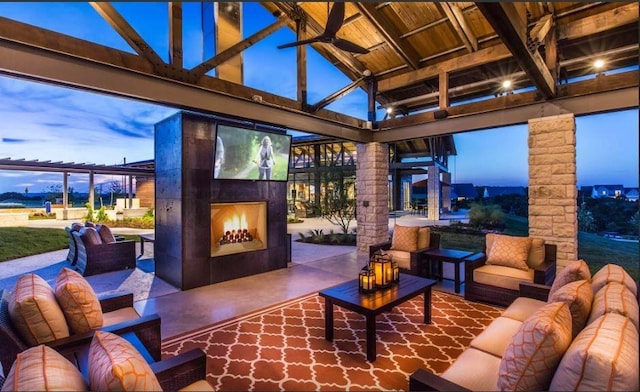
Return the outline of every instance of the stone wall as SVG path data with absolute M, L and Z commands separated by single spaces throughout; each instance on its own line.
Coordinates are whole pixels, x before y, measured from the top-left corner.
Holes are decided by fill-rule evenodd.
M 370 245 L 389 240 L 388 218 L 389 214 L 389 189 L 388 182 L 389 164 L 388 159 L 389 149 L 387 144 L 375 143 L 357 144 L 356 148 L 357 154 L 356 178 L 357 228 L 357 250 L 363 252 L 367 252 Z
M 577 236 L 578 232 L 577 217 L 576 143 L 575 122 L 573 114 L 567 114 L 528 120 L 529 134 L 528 140 L 529 152 L 529 236 L 544 238 L 549 243 L 557 244 L 557 265 L 559 270 L 570 262 L 577 260 Z
M 441 190 L 439 168 L 436 166 L 429 166 L 427 170 L 428 171 L 427 188 L 427 219 L 430 220 L 436 221 L 440 219 L 440 188 Z

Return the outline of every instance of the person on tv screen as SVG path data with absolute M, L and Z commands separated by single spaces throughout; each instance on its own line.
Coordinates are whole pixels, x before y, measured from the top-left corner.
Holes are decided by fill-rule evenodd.
M 222 140 L 220 136 L 217 136 L 216 141 L 215 157 L 214 166 L 214 178 L 218 178 L 222 165 L 224 162 L 224 145 Z
M 270 180 L 271 176 L 271 170 L 275 163 L 275 159 L 272 145 L 271 140 L 269 136 L 266 136 L 262 139 L 257 158 L 253 162 L 259 166 L 259 180 L 264 180 L 262 179 Z

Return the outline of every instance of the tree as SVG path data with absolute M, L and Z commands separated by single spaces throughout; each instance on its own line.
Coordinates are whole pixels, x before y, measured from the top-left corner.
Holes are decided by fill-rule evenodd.
M 594 219 L 593 214 L 589 211 L 585 202 L 582 202 L 578 210 L 577 218 L 578 222 L 578 227 L 579 231 L 588 232 L 594 232 L 595 230 Z
M 350 178 L 346 179 L 342 176 L 348 173 L 343 173 L 338 170 L 328 170 L 325 175 L 325 185 L 324 194 L 322 202 L 322 216 L 331 223 L 339 226 L 344 234 L 348 234 L 350 224 L 355 218 L 356 207 L 355 192 L 355 181 Z
M 28 186 L 26 187 L 25 188 L 25 192 L 24 190 L 25 196 L 26 197 L 28 197 L 29 190 Z

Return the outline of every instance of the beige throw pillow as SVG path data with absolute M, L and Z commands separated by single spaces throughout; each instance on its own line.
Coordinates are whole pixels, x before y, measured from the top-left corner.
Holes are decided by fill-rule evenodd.
M 560 288 L 568 283 L 580 280 L 591 280 L 591 276 L 590 271 L 588 266 L 584 260 L 580 259 L 581 260 L 574 261 L 562 268 L 555 278 L 549 292 L 549 297 L 554 293 Z
M 418 233 L 417 244 L 417 249 L 421 249 L 428 248 L 430 245 L 430 228 L 428 227 L 419 227 Z
M 593 292 L 590 282 L 586 280 L 581 280 L 566 284 L 547 298 L 549 303 L 556 302 L 565 302 L 569 307 L 572 317 L 572 336 L 575 337 L 584 327 L 591 311 L 591 307 L 593 298 Z
M 392 241 L 391 249 L 410 252 L 414 251 L 418 249 L 417 244 L 417 240 L 419 227 L 409 227 L 405 226 L 395 225 L 393 234 Z
M 519 237 L 503 235 L 495 235 L 492 242 L 491 248 L 487 248 L 487 259 L 486 264 L 500 265 L 520 269 L 525 271 L 529 270 L 527 263 L 528 256 L 531 243 L 531 238 L 527 237 Z
M 63 311 L 70 329 L 75 333 L 83 333 L 103 326 L 103 315 L 101 305 L 95 292 L 91 286 L 81 274 L 64 267 L 60 272 L 57 277 L 55 288 L 55 294 L 59 304 Z
M 499 390 L 547 390 L 554 374 L 555 369 L 571 342 L 571 314 L 566 303 L 558 302 L 548 304 L 537 310 L 523 322 L 518 331 L 511 340 L 502 357 L 499 370 L 498 386 Z
M 544 262 L 545 256 L 545 240 L 540 238 L 531 237 L 531 244 L 528 256 L 527 263 L 530 268 L 534 269 L 539 266 Z
M 633 294 L 637 296 L 638 293 L 636 284 L 632 277 L 621 266 L 614 264 L 607 264 L 594 274 L 592 278 L 592 284 L 594 292 L 596 292 L 610 282 L 617 282 L 625 285 L 631 290 Z
M 630 318 L 637 330 L 640 328 L 639 315 L 639 307 L 637 299 L 628 287 L 618 282 L 610 282 L 601 289 L 596 292 L 594 296 L 591 311 L 587 325 L 606 313 L 616 313 Z

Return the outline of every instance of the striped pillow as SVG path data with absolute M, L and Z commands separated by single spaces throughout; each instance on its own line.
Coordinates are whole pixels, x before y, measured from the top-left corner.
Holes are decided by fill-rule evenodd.
M 637 329 L 640 328 L 639 317 L 639 307 L 636 298 L 628 287 L 620 283 L 615 282 L 611 282 L 598 291 L 594 296 L 591 312 L 587 325 L 606 313 L 616 313 L 630 318 Z
M 55 286 L 55 293 L 57 300 L 63 311 L 70 329 L 75 333 L 83 333 L 103 326 L 103 315 L 101 305 L 95 292 L 91 286 L 82 275 L 68 268 L 63 268 L 58 275 Z
M 638 293 L 636 284 L 632 277 L 620 266 L 615 264 L 607 264 L 592 276 L 592 284 L 594 292 L 596 292 L 610 282 L 617 282 L 626 285 L 632 292 L 635 297 Z

